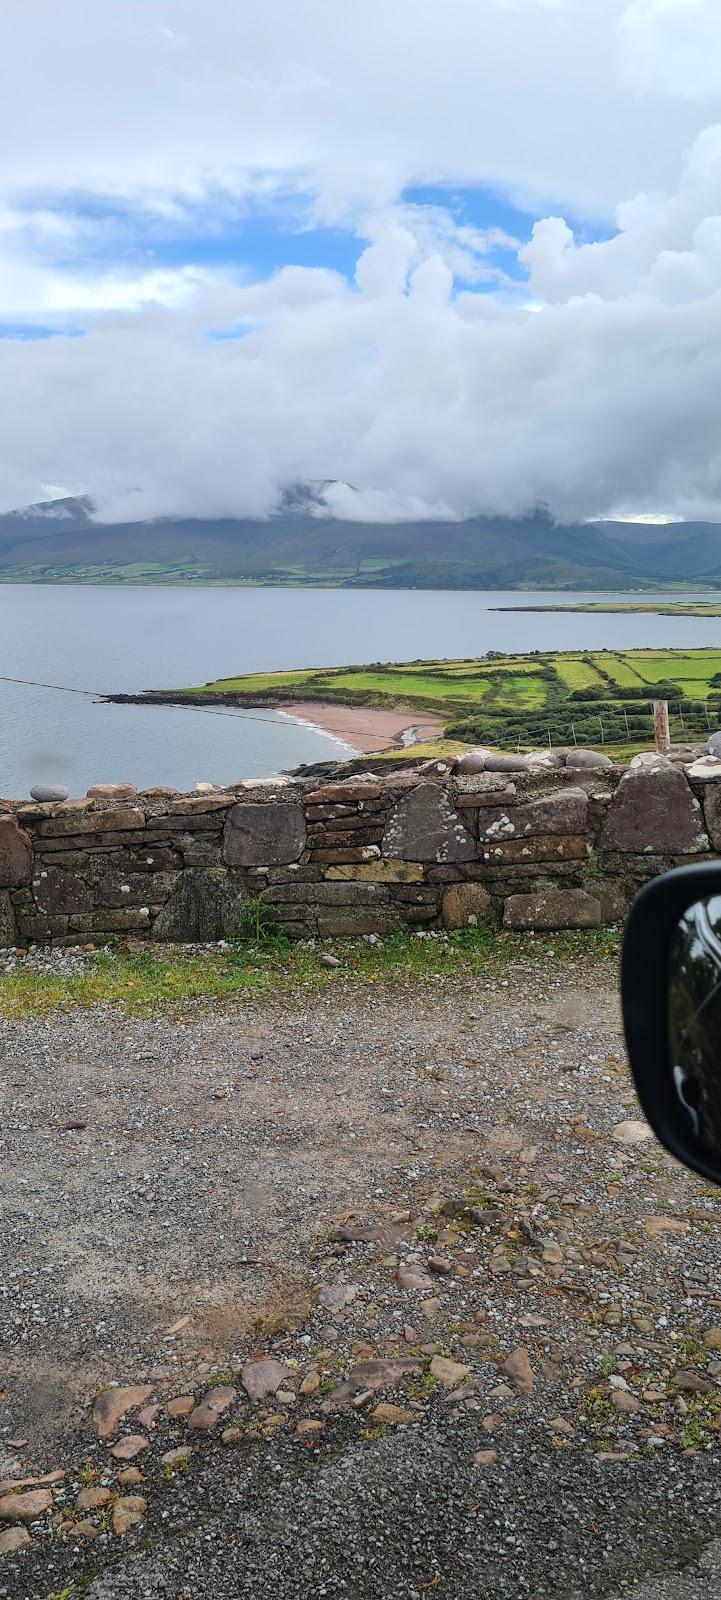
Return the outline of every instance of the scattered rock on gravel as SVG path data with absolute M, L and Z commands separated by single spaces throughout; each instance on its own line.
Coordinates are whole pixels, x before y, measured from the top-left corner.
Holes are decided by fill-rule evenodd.
M 152 1387 L 147 1385 L 132 1385 L 130 1386 L 109 1388 L 99 1395 L 94 1403 L 91 1419 L 91 1425 L 98 1439 L 106 1439 L 116 1431 L 119 1423 L 128 1412 L 138 1408 L 152 1395 Z

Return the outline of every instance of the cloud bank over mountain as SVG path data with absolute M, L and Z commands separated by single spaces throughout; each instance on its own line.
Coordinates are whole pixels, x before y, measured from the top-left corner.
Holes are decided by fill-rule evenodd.
M 0 138 L 13 155 L 0 186 L 0 510 L 40 498 L 45 485 L 94 495 L 109 519 L 268 514 L 289 482 L 335 479 L 333 515 L 373 520 L 523 513 L 542 503 L 560 520 L 633 513 L 721 519 L 721 127 L 714 124 L 721 78 L 721 12 L 704 0 L 432 0 L 348 8 L 317 1 L 268 0 L 260 13 L 219 0 L 106 0 L 104 7 L 7 0 L 0 26 Z M 277 267 L 272 236 L 281 224 L 292 239 Z

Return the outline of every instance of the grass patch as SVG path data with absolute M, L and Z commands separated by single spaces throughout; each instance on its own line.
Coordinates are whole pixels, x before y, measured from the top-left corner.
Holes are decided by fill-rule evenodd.
M 515 958 L 527 965 L 534 953 L 542 960 L 552 953 L 557 962 L 599 963 L 618 951 L 618 934 L 612 929 L 597 929 L 536 937 L 481 927 L 434 938 L 419 938 L 408 932 L 395 933 L 371 945 L 362 940 L 336 945 L 343 966 L 332 970 L 321 965 L 322 945 L 291 944 L 280 936 L 238 943 L 202 954 L 173 947 L 151 947 L 134 956 L 119 951 L 88 955 L 84 972 L 67 977 L 21 968 L 0 978 L 0 1017 L 11 1020 L 54 1011 L 114 1004 L 129 1013 L 159 1008 L 173 1011 L 198 998 L 252 997 L 297 987 L 319 989 L 344 981 L 363 983 L 504 972 Z
M 492 651 L 486 657 L 361 665 L 231 677 L 176 693 L 185 695 L 224 696 L 241 705 L 270 699 L 280 705 L 296 697 L 321 703 L 402 709 L 410 715 L 432 712 L 444 718 L 446 738 L 463 744 L 479 743 L 511 751 L 554 745 L 603 745 L 619 753 L 652 747 L 651 701 L 667 697 L 672 710 L 672 739 L 703 738 L 721 723 L 721 650 L 704 649 L 605 651 L 503 655 Z

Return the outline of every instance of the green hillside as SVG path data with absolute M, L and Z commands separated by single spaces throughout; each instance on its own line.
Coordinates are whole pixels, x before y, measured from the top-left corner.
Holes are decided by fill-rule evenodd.
M 394 706 L 442 715 L 449 738 L 501 748 L 532 747 L 547 743 L 621 746 L 642 745 L 651 740 L 651 700 L 668 699 L 674 738 L 700 739 L 721 725 L 721 650 L 642 650 L 491 656 L 467 660 L 422 661 L 239 676 L 184 690 L 160 691 L 161 697 L 252 705 L 309 700 L 356 705 Z

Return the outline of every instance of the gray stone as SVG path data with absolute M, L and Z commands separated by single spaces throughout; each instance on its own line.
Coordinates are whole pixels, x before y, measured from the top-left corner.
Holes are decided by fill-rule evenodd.
M 443 892 L 442 912 L 443 926 L 448 929 L 459 929 L 484 923 L 490 920 L 493 902 L 490 894 L 480 883 L 464 882 L 450 885 Z
M 705 786 L 703 801 L 704 816 L 712 848 L 716 851 L 721 851 L 721 785 L 714 783 Z
M 36 904 L 41 912 L 51 915 L 61 915 L 82 913 L 93 909 L 93 902 L 91 894 L 85 881 L 76 874 L 56 868 L 50 867 L 36 872 L 34 887 Z
M 566 758 L 566 763 L 567 768 L 587 769 L 591 770 L 595 769 L 612 767 L 613 763 L 610 758 L 603 753 L 582 748 L 578 748 L 571 751 Z
M 721 756 L 721 730 L 717 730 L 709 736 L 706 747 L 709 754 L 717 756 Z
M 417 1359 L 388 1359 L 374 1358 L 355 1364 L 347 1379 L 339 1384 L 322 1404 L 321 1409 L 327 1413 L 350 1408 L 355 1398 L 367 1392 L 396 1388 L 405 1378 L 422 1372 L 424 1363 Z
M 599 926 L 602 919 L 600 901 L 581 889 L 561 889 L 550 887 L 530 894 L 510 896 L 506 901 L 504 909 L 504 925 L 517 929 L 553 929 L 576 928 Z
M 30 837 L 17 823 L 13 816 L 0 816 L 0 888 L 5 889 L 19 888 L 29 883 L 32 875 L 33 857 L 33 849 Z
M 490 809 L 479 815 L 479 840 L 490 841 L 554 835 L 581 836 L 588 830 L 588 798 L 584 789 L 569 786 L 509 808 Z
M 13 906 L 9 893 L 0 890 L 0 949 L 14 948 L 17 941 L 17 932 Z
M 421 783 L 396 803 L 388 818 L 383 838 L 382 854 L 385 858 L 406 860 L 446 862 L 472 860 L 476 858 L 476 846 L 453 807 L 447 792 L 435 783 Z
M 545 751 L 531 752 L 526 758 L 527 769 L 532 773 L 559 770 L 564 764 L 564 760 L 553 751 Z
M 622 779 L 606 814 L 600 840 L 601 848 L 624 852 L 671 852 L 675 854 L 699 852 L 708 849 L 708 840 L 703 825 L 703 814 L 681 769 L 658 758 L 632 765 Z
M 261 804 L 235 804 L 229 812 L 225 824 L 223 848 L 224 860 L 231 865 L 247 866 L 264 865 L 270 866 L 286 864 L 298 860 L 306 844 L 306 826 L 303 808 L 299 804 L 269 802 Z
M 193 868 L 184 871 L 177 886 L 155 920 L 152 932 L 153 939 L 182 942 L 211 942 L 232 936 L 237 931 L 242 918 L 242 909 L 246 896 L 222 868 Z
M 474 774 L 484 772 L 487 758 L 493 753 L 485 747 L 474 747 L 464 754 L 456 761 L 454 771 L 459 774 Z
M 282 1385 L 290 1379 L 289 1368 L 279 1361 L 272 1358 L 250 1359 L 242 1368 L 242 1382 L 246 1393 L 251 1400 L 257 1403 L 275 1395 Z
M 486 759 L 484 770 L 490 772 L 524 772 L 528 770 L 527 762 L 523 756 L 510 754 L 490 753 Z
M 717 756 L 705 755 L 684 766 L 684 770 L 688 779 L 692 781 L 703 782 L 717 781 L 721 780 L 721 759 Z
M 38 803 L 55 802 L 63 802 L 69 798 L 69 789 L 63 785 L 39 784 L 32 787 L 30 791 L 30 797 Z
M 287 883 L 275 884 L 260 892 L 263 903 L 271 905 L 292 904 L 298 902 L 319 907 L 332 906 L 354 906 L 385 909 L 390 909 L 390 891 L 387 883 L 357 881 L 309 882 L 296 881 Z

